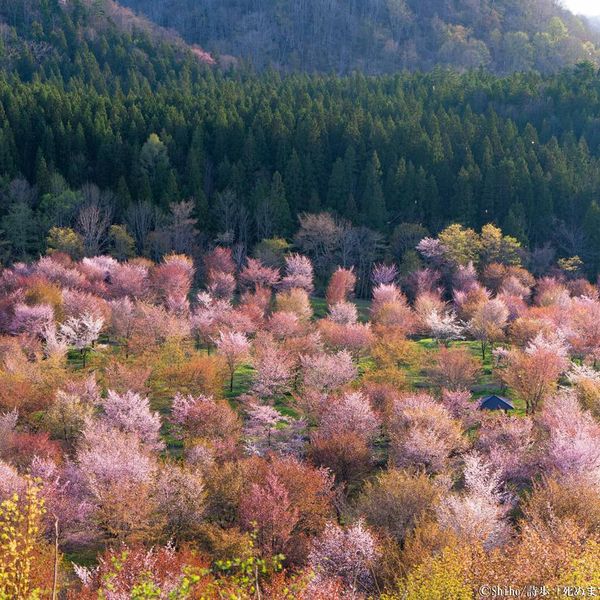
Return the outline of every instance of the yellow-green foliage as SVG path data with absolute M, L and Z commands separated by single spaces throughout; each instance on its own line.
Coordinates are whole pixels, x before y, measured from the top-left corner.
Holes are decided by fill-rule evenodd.
M 588 542 L 586 549 L 581 556 L 572 561 L 561 579 L 561 585 L 588 587 L 595 587 L 600 586 L 600 544 L 594 540 Z
M 451 548 L 445 548 L 441 554 L 423 563 L 415 568 L 400 585 L 399 596 L 388 597 L 388 600 L 398 599 L 411 600 L 472 600 L 473 596 L 472 590 L 465 575 L 465 567 L 459 551 Z
M 37 600 L 40 596 L 40 590 L 33 588 L 31 580 L 36 566 L 36 550 L 40 536 L 41 521 L 45 511 L 43 499 L 39 498 L 39 490 L 33 483 L 29 482 L 22 500 L 16 494 L 11 498 L 4 501 L 0 504 L 0 600 L 13 600 L 17 598 L 24 600 Z

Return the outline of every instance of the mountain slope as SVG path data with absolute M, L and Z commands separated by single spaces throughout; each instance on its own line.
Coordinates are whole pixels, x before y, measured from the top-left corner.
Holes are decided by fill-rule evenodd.
M 588 43 L 597 38 L 586 21 L 557 6 L 555 0 L 172 0 L 121 0 L 124 4 L 144 14 L 160 25 L 176 29 L 187 41 L 200 43 L 211 51 L 246 58 L 258 66 L 274 65 L 286 69 L 330 71 L 341 73 L 361 69 L 368 73 L 392 72 L 401 69 L 428 69 L 438 65 L 449 65 L 462 69 L 483 66 L 500 73 L 533 68 L 547 72 L 597 55 L 597 49 Z
M 78 80 L 111 89 L 121 86 L 126 90 L 141 82 L 146 82 L 152 87 L 166 84 L 168 80 L 187 69 L 192 71 L 206 59 L 197 51 L 190 47 L 174 32 L 163 29 L 111 0 L 0 0 L 0 69 L 17 75 L 23 80 L 59 78 L 64 81 Z

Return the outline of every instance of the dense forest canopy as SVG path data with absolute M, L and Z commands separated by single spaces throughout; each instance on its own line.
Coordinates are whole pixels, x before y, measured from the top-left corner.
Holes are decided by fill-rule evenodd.
M 321 71 L 342 74 L 358 69 L 368 73 L 388 73 L 403 69 L 430 69 L 439 64 L 465 69 L 483 66 L 500 73 L 533 68 L 543 71 L 550 71 L 596 55 L 597 34 L 591 33 L 586 21 L 561 8 L 555 0 L 244 0 L 124 0 L 123 3 L 164 26 L 175 29 L 188 41 L 198 43 L 219 54 L 241 57 L 260 67 L 274 65 L 285 70 Z
M 600 137 L 600 85 L 594 65 L 585 62 L 555 75 L 515 74 L 501 78 L 479 70 L 463 74 L 437 69 L 427 74 L 400 74 L 377 77 L 264 73 L 243 69 L 224 71 L 210 67 L 184 43 L 111 3 L 48 0 L 35 5 L 24 1 L 0 3 L 0 14 L 4 20 L 0 86 L 0 175 L 2 182 L 1 224 L 5 260 L 33 258 L 44 251 L 51 227 L 74 227 L 81 207 L 93 198 L 101 198 L 111 223 L 127 224 L 139 250 L 159 259 L 162 250 L 149 250 L 148 237 L 174 219 L 170 205 L 188 200 L 207 240 L 215 237 L 248 250 L 265 238 L 291 237 L 298 226 L 298 214 L 327 212 L 393 241 L 396 228 L 413 223 L 434 234 L 453 221 L 477 228 L 491 221 L 532 249 L 551 242 L 563 257 L 582 256 L 594 276 L 600 243 L 597 235 Z

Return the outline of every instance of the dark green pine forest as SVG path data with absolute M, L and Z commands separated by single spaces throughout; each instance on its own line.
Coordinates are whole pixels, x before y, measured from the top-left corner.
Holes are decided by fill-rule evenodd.
M 600 249 L 600 78 L 594 62 L 580 62 L 554 73 L 520 72 L 500 77 L 479 69 L 461 73 L 448 69 L 374 76 L 355 73 L 345 76 L 280 72 L 271 68 L 257 73 L 249 66 L 220 68 L 206 64 L 176 35 L 157 28 L 109 1 L 0 0 L 0 219 L 2 260 L 30 260 L 45 251 L 52 227 L 82 229 L 80 208 L 91 203 L 100 208 L 96 226 L 124 225 L 134 239 L 137 252 L 153 256 L 174 249 L 157 234 L 176 223 L 195 224 L 200 245 L 215 239 L 250 249 L 264 238 L 292 238 L 298 227 L 298 214 L 327 211 L 364 231 L 376 232 L 382 252 L 402 252 L 402 234 L 416 227 L 434 234 L 451 222 L 477 227 L 492 221 L 532 250 L 550 245 L 562 257 L 581 256 L 595 275 Z

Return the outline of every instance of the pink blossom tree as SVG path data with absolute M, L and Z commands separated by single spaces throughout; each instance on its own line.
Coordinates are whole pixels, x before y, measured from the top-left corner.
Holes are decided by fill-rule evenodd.
M 470 262 L 466 265 L 459 265 L 453 274 L 452 279 L 452 285 L 454 290 L 457 291 L 467 292 L 474 287 L 479 286 L 477 272 L 472 262 Z
M 371 280 L 374 286 L 393 284 L 399 276 L 399 272 L 396 265 L 392 264 L 379 263 L 374 265 L 371 274 Z
M 347 350 L 357 358 L 371 346 L 375 340 L 370 323 L 356 323 L 342 324 L 326 319 L 319 322 L 319 331 L 322 335 L 324 340 L 328 346 L 335 350 Z
M 373 300 L 371 308 L 371 313 L 373 322 L 378 325 L 393 327 L 399 329 L 406 334 L 414 332 L 416 324 L 416 318 L 408 303 L 406 298 L 395 284 L 381 284 L 373 289 Z
M 459 424 L 453 420 L 445 407 L 426 394 L 414 396 L 405 396 L 394 402 L 388 421 L 388 429 L 390 437 L 390 455 L 398 467 L 423 468 L 432 473 L 442 472 L 447 468 L 450 457 L 464 446 Z
M 136 435 L 126 433 L 102 423 L 98 422 L 89 424 L 84 431 L 82 440 L 76 454 L 76 460 L 89 495 L 90 501 L 94 504 L 93 521 L 102 533 L 109 539 L 125 540 L 130 539 L 139 539 L 149 527 L 154 504 L 152 498 L 152 489 L 157 470 L 156 460 L 145 449 Z
M 173 254 L 165 257 L 162 263 L 156 266 L 151 273 L 151 280 L 152 286 L 158 298 L 166 303 L 168 297 L 182 299 L 187 298 L 190 292 L 195 270 L 192 259 L 184 255 Z
M 488 549 L 501 545 L 509 539 L 510 529 L 506 517 L 512 505 L 510 496 L 503 491 L 500 474 L 476 452 L 472 452 L 464 457 L 464 490 L 462 494 L 450 495 L 444 498 L 437 509 L 438 521 L 442 527 L 452 529 L 460 538 L 470 542 L 480 542 Z
M 149 270 L 147 265 L 138 263 L 120 263 L 111 271 L 109 281 L 107 285 L 108 291 L 111 297 L 115 298 L 128 297 L 135 299 L 143 299 L 147 296 L 149 289 Z
M 26 333 L 36 337 L 42 337 L 44 331 L 54 323 L 54 310 L 49 304 L 37 304 L 32 306 L 22 303 L 17 303 L 14 308 L 14 314 L 11 326 L 11 330 L 16 333 Z
M 546 401 L 541 414 L 541 424 L 547 435 L 547 439 L 540 453 L 542 462 L 548 472 L 556 474 L 560 477 L 568 479 L 575 479 L 580 478 L 594 485 L 600 484 L 600 425 L 593 418 L 589 412 L 581 409 L 574 393 L 567 391 L 562 391 Z
M 381 420 L 372 409 L 368 400 L 361 392 L 344 393 L 339 400 L 331 402 L 326 409 L 320 421 L 319 433 L 324 436 L 329 436 L 344 432 L 350 432 L 368 442 L 372 442 L 380 433 Z
M 296 313 L 288 311 L 277 311 L 270 316 L 266 323 L 266 329 L 278 340 L 288 339 L 299 334 L 302 328 L 302 325 L 298 316 Z
M 331 305 L 329 308 L 329 313 L 327 318 L 334 323 L 341 325 L 349 325 L 356 324 L 358 320 L 358 311 L 356 305 L 353 303 L 345 301 Z
M 331 305 L 346 301 L 355 289 L 356 283 L 356 276 L 352 270 L 338 267 L 332 275 L 327 288 L 326 297 L 328 304 Z
M 277 396 L 282 396 L 291 391 L 294 376 L 292 360 L 288 352 L 268 336 L 263 336 L 256 341 L 254 356 L 252 361 L 256 372 L 254 376 L 250 392 L 263 399 L 271 399 Z
M 303 419 L 296 419 L 283 415 L 275 409 L 269 406 L 256 404 L 251 402 L 246 408 L 247 418 L 244 428 L 245 446 L 248 453 L 260 456 L 264 456 L 272 452 L 284 455 L 291 455 L 300 456 L 304 445 L 304 431 L 307 425 Z
M 511 417 L 503 415 L 487 415 L 482 420 L 474 447 L 493 467 L 500 475 L 503 481 L 513 483 L 518 485 L 528 481 L 535 472 L 532 466 L 535 462 L 534 447 L 534 432 L 532 419 L 525 417 Z
M 245 334 L 233 331 L 221 331 L 218 336 L 214 341 L 219 354 L 223 356 L 226 362 L 228 368 L 230 381 L 230 392 L 233 392 L 234 375 L 237 368 L 248 358 L 251 345 Z
M 242 497 L 240 512 L 242 523 L 248 530 L 257 529 L 257 541 L 260 548 L 266 555 L 271 556 L 286 553 L 294 530 L 299 521 L 300 517 L 298 510 L 292 503 L 285 485 L 279 479 L 275 473 L 269 472 L 264 483 L 252 483 L 249 492 Z
M 136 318 L 136 314 L 135 305 L 128 296 L 110 301 L 111 316 L 110 321 L 110 332 L 122 343 L 126 350 L 127 357 L 129 350 L 129 343 L 135 330 Z
M 236 449 L 241 431 L 241 424 L 238 416 L 226 401 L 220 401 L 208 396 L 201 395 L 197 396 L 177 394 L 172 402 L 171 421 L 175 426 L 174 433 L 185 441 L 186 446 L 199 445 L 215 456 L 228 456 Z M 189 452 L 192 448 L 187 448 Z
M 161 450 L 164 446 L 160 438 L 161 420 L 159 414 L 151 411 L 148 398 L 131 391 L 120 394 L 108 389 L 107 397 L 101 400 L 104 419 L 109 426 L 118 428 L 122 431 L 137 435 L 143 444 L 153 450 Z
M 482 359 L 485 360 L 485 354 L 487 346 L 501 340 L 504 336 L 504 330 L 507 325 L 509 314 L 508 308 L 498 297 L 481 304 L 467 325 L 468 330 L 475 340 L 479 340 L 481 345 Z
M 458 321 L 454 312 L 442 312 L 436 309 L 434 309 L 424 315 L 423 320 L 425 326 L 431 335 L 438 343 L 441 342 L 447 345 L 452 341 L 458 340 L 464 338 L 464 327 Z
M 280 275 L 279 270 L 265 266 L 258 259 L 248 258 L 247 265 L 240 273 L 239 277 L 242 284 L 253 289 L 266 288 L 272 288 L 278 284 L 280 280 Z
M 312 261 L 306 256 L 295 253 L 285 257 L 285 275 L 279 284 L 279 289 L 289 289 L 296 288 L 303 289 L 310 295 L 314 289 L 314 284 L 313 280 L 314 276 Z
M 71 346 L 79 350 L 82 357 L 84 367 L 85 367 L 87 355 L 90 349 L 98 338 L 104 324 L 104 318 L 96 316 L 89 313 L 84 313 L 80 318 L 71 317 L 60 325 L 60 335 L 67 345 Z
M 237 285 L 234 274 L 220 271 L 211 271 L 209 275 L 208 284 L 207 288 L 210 294 L 217 298 L 231 299 L 235 291 Z
M 374 587 L 373 571 L 380 555 L 376 539 L 360 519 L 354 524 L 344 529 L 333 523 L 328 523 L 320 536 L 314 540 L 308 559 L 309 564 L 315 573 L 315 578 L 312 583 L 317 590 L 321 581 L 338 578 L 342 580 L 344 587 L 355 597 L 359 594 L 368 594 L 372 592 Z
M 165 520 L 164 530 L 169 539 L 178 542 L 193 539 L 198 532 L 205 515 L 206 505 L 206 494 L 203 478 L 200 472 L 193 468 L 187 468 L 170 462 L 163 465 L 157 478 L 155 495 L 158 512 Z
M 346 351 L 341 351 L 335 354 L 330 354 L 322 353 L 314 355 L 307 355 L 301 356 L 300 360 L 303 372 L 303 383 L 305 389 L 313 390 L 323 393 L 329 393 L 347 384 L 356 378 L 357 374 L 357 369 L 353 363 L 351 354 Z

